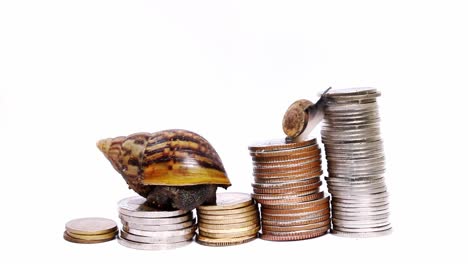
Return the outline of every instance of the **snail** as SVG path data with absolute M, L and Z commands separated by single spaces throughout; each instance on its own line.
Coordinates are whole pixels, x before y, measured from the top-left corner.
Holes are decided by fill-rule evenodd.
M 309 100 L 303 99 L 298 100 L 291 104 L 284 115 L 282 124 L 284 133 L 287 135 L 287 139 L 294 141 L 300 141 L 305 140 L 312 130 L 320 123 L 323 118 L 324 114 L 324 107 L 326 103 L 325 98 L 326 93 L 332 88 L 330 87 L 324 91 L 319 99 L 315 104 Z
M 185 130 L 175 129 L 177 130 L 168 130 L 152 133 L 136 133 L 128 136 L 104 139 L 97 142 L 97 146 L 114 167 L 122 176 L 130 188 L 147 199 L 146 204 L 162 210 L 171 210 L 176 209 L 191 210 L 203 204 L 211 205 L 216 204 L 216 193 L 217 187 L 228 188 L 231 184 L 219 156 L 207 140 L 195 133 Z

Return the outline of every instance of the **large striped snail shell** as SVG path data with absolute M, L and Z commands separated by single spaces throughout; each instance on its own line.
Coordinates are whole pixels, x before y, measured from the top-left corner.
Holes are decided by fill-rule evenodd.
M 216 190 L 218 186 L 226 188 L 231 185 L 219 156 L 207 140 L 195 133 L 185 130 L 166 130 L 153 133 L 137 133 L 124 137 L 109 138 L 98 141 L 97 145 L 116 170 L 122 175 L 129 187 L 142 196 L 147 198 L 147 203 L 155 207 L 165 209 L 183 209 L 190 210 L 202 204 L 212 204 L 216 202 Z

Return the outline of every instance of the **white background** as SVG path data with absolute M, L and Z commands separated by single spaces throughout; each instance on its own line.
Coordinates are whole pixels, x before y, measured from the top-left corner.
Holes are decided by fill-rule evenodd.
M 181 260 L 207 263 L 298 262 L 394 263 L 400 261 L 466 262 L 467 145 L 466 140 L 467 69 L 468 63 L 467 10 L 462 1 L 322 1 L 161 1 L 93 1 L 1 1 L 0 6 L 0 106 L 1 244 L 2 258 L 11 258 L 8 262 L 31 261 L 58 261 L 69 263 L 101 262 L 142 263 L 170 263 Z M 117 220 L 117 201 L 133 194 L 95 146 L 97 139 L 143 131 L 151 132 L 173 128 L 193 130 L 208 139 L 220 154 L 233 185 L 229 190 L 251 192 L 252 170 L 247 148 L 249 143 L 283 136 L 281 125 L 283 113 L 292 102 L 301 98 L 316 100 L 317 92 L 329 86 L 340 88 L 363 86 L 377 87 L 383 94 L 379 100 L 387 164 L 387 182 L 391 196 L 393 235 L 375 239 L 346 239 L 330 235 L 312 240 L 287 243 L 277 243 L 258 240 L 241 246 L 222 248 L 203 247 L 195 243 L 187 247 L 171 251 L 147 252 L 124 248 L 115 241 L 96 245 L 79 245 L 65 242 L 62 238 L 65 223 L 72 218 L 91 216 L 108 217 Z

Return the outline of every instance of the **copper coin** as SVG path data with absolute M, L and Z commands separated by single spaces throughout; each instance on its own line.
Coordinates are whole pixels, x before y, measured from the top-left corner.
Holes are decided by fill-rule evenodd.
M 117 230 L 117 226 L 116 222 L 110 219 L 95 217 L 88 218 L 81 218 L 72 220 L 66 223 L 65 227 L 67 232 L 71 232 L 75 234 L 90 235 L 96 235 L 109 233 Z
M 253 157 L 267 157 L 271 158 L 272 157 L 285 157 L 285 156 L 301 154 L 308 153 L 312 151 L 316 151 L 320 147 L 317 145 L 309 145 L 311 146 L 307 146 L 293 149 L 284 150 L 280 151 L 272 151 L 264 152 L 260 151 L 252 152 L 249 154 Z
M 317 223 L 325 221 L 330 218 L 330 214 L 327 214 L 313 218 L 307 219 L 286 220 L 270 220 L 262 219 L 262 227 L 264 226 L 275 227 L 279 227 L 298 226 L 305 225 Z
M 284 188 L 289 188 L 298 187 L 304 185 L 314 184 L 315 183 L 320 182 L 320 178 L 319 177 L 316 177 L 307 179 L 303 180 L 300 180 L 290 181 L 283 183 L 274 183 L 270 184 L 266 183 L 255 183 L 251 184 L 253 188 L 269 189 L 269 188 L 273 189 Z
M 314 162 L 321 161 L 321 155 L 316 155 L 314 156 L 310 156 L 302 158 L 284 160 L 280 161 L 273 161 L 275 162 L 269 161 L 268 162 L 262 161 L 254 161 L 254 166 L 258 168 L 273 167 L 287 167 L 292 165 L 290 164 L 298 164 Z
M 318 237 L 324 235 L 328 233 L 329 227 L 323 227 L 313 231 L 295 232 L 291 232 L 291 235 L 274 235 L 270 233 L 261 234 L 260 238 L 265 240 L 276 241 L 292 241 L 308 239 Z
M 293 160 L 297 160 L 311 158 L 319 157 L 321 153 L 320 149 L 318 148 L 312 151 L 284 156 L 272 157 L 252 157 L 252 162 L 266 163 L 283 162 Z
M 316 145 L 317 143 L 315 138 L 308 140 L 304 141 L 294 142 L 290 140 L 285 138 L 286 139 L 278 139 L 270 140 L 254 144 L 248 147 L 249 150 L 253 152 L 262 152 L 277 151 L 298 148 L 312 145 Z
M 321 222 L 319 222 L 311 224 L 294 226 L 286 226 L 288 227 L 280 226 L 267 226 L 269 225 L 262 226 L 262 230 L 268 232 L 293 232 L 298 231 L 315 229 L 327 226 L 328 228 L 330 225 L 330 218 L 327 218 L 327 219 Z
M 310 178 L 322 174 L 322 170 L 321 167 L 317 167 L 313 169 L 308 168 L 286 172 L 280 172 L 258 173 L 254 173 L 254 177 L 257 178 L 261 179 L 282 178 L 291 178 L 291 180 L 299 180 L 296 178 L 305 178 L 305 175 L 309 176 Z
M 299 193 L 316 190 L 317 189 L 322 185 L 322 181 L 320 181 L 310 184 L 305 184 L 301 186 L 292 187 L 286 188 L 253 188 L 254 192 L 260 194 L 282 194 L 295 193 Z
M 320 188 L 315 188 L 309 191 L 301 192 L 290 193 L 282 194 L 259 194 L 257 193 L 253 194 L 253 197 L 257 200 L 272 200 L 289 199 L 298 197 L 303 196 L 309 195 L 311 194 L 318 193 Z
M 254 167 L 253 171 L 255 172 L 253 173 L 274 173 L 289 172 L 301 170 L 316 170 L 321 169 L 321 161 L 314 161 L 316 162 L 311 162 L 301 163 L 291 164 L 287 166 L 281 166 L 273 167 L 275 166 L 267 167 Z
M 320 210 L 311 212 L 299 213 L 278 215 L 262 214 L 262 219 L 266 220 L 283 221 L 291 221 L 295 220 L 308 219 L 320 217 L 326 215 L 330 215 L 330 208 Z
M 324 193 L 322 192 L 318 192 L 320 193 L 315 193 L 308 195 L 291 198 L 287 199 L 288 198 L 280 199 L 255 199 L 260 203 L 269 205 L 284 204 L 297 203 L 315 200 L 320 199 L 324 197 Z
M 322 203 L 315 206 L 308 207 L 295 209 L 272 209 L 262 208 L 261 212 L 263 213 L 261 214 L 278 215 L 282 215 L 297 214 L 309 212 L 314 212 L 329 208 L 329 204 L 327 203 Z
M 324 171 L 321 170 L 314 172 L 309 172 L 301 174 L 295 174 L 287 176 L 278 176 L 274 175 L 269 177 L 263 177 L 255 176 L 254 179 L 256 183 L 266 183 L 270 184 L 279 183 L 288 183 L 294 181 L 305 180 L 320 179 L 320 176 L 324 173 L 322 172 Z
M 265 204 L 262 205 L 262 208 L 275 210 L 294 209 L 313 207 L 323 204 L 329 204 L 330 200 L 330 196 L 327 196 L 320 199 L 304 202 L 288 204 L 267 205 Z

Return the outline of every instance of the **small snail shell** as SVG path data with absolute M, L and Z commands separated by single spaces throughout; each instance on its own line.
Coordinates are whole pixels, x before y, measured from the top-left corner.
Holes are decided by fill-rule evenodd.
M 298 100 L 291 104 L 284 115 L 282 124 L 284 132 L 290 140 L 299 141 L 306 139 L 310 132 L 320 123 L 323 118 L 324 112 L 323 114 L 325 104 L 324 95 L 332 88 L 330 87 L 324 91 L 319 100 L 315 104 L 309 100 L 303 99 Z
M 227 188 L 231 185 L 219 156 L 207 140 L 195 133 L 185 130 L 166 130 L 154 133 L 138 133 L 123 137 L 104 139 L 97 142 L 98 147 L 119 173 L 123 176 L 129 187 L 142 196 L 147 198 L 147 202 L 155 207 L 169 209 L 173 208 L 189 210 L 206 202 L 213 203 L 216 198 L 216 186 Z

